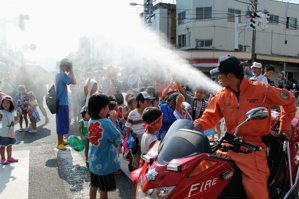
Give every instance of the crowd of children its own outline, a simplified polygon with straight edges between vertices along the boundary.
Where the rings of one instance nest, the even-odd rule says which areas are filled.
[[[131,172],[139,167],[140,156],[148,153],[157,141],[163,138],[172,124],[178,119],[186,118],[187,117],[182,110],[182,103],[185,101],[189,102],[194,108],[191,115],[194,119],[200,118],[208,103],[205,91],[198,89],[194,89],[193,92],[188,91],[182,86],[180,82],[174,79],[172,81],[163,91],[159,92],[152,85],[145,88],[141,88],[139,94],[130,90],[125,95],[118,93],[111,95],[105,95],[98,89],[98,85],[96,80],[89,78],[84,82],[84,94],[85,100],[80,104],[83,106],[81,110],[82,119],[79,121],[78,132],[85,147],[85,152],[86,163],[91,172],[91,177],[90,198],[96,198],[97,191],[99,188],[101,198],[107,198],[107,192],[116,189],[116,184],[114,174],[121,174],[119,156],[123,151],[123,157],[129,160],[128,168]],[[134,149],[127,148],[127,141],[131,134],[134,137],[135,143]]]
[[[37,102],[35,94],[31,91],[26,93],[26,89],[24,85],[19,85],[18,88],[18,92],[15,97],[15,103],[20,110],[20,116],[19,123],[20,127],[19,132],[23,132],[23,131],[31,133],[37,133],[37,128],[36,123],[40,121],[40,117],[38,112],[36,109],[38,106],[38,102]],[[29,127],[28,116],[29,118],[32,126],[32,130],[29,131]],[[24,129],[23,126],[23,120],[24,118],[26,127]],[[17,110],[18,114],[19,110]]]
[[[110,95],[103,94],[99,89],[97,81],[91,78],[87,78],[83,83],[84,87],[81,94],[73,89],[68,97],[69,125],[73,117],[78,125],[78,133],[84,146],[86,163],[91,173],[90,198],[96,198],[98,188],[102,198],[108,198],[107,192],[116,189],[116,184],[114,175],[121,173],[120,167],[119,156],[123,151],[123,157],[129,159],[129,163],[128,167],[131,172],[139,167],[140,160],[140,156],[148,153],[158,140],[162,140],[165,135],[172,124],[178,119],[186,118],[186,114],[182,111],[182,104],[185,100],[190,103],[193,109],[191,114],[194,120],[200,117],[208,104],[205,91],[198,89],[193,89],[193,92],[189,92],[174,78],[163,86],[158,87],[151,86],[140,88],[140,92],[128,90],[124,98],[122,93],[116,92],[116,94]],[[2,125],[0,133],[1,159],[1,164],[7,164],[11,162],[17,162],[18,160],[12,157],[12,145],[16,143],[14,132],[14,125],[19,120],[20,129],[19,132],[37,133],[37,123],[41,120],[37,109],[38,103],[35,95],[32,91],[27,92],[25,85],[20,85],[14,100],[9,96],[6,95],[1,98],[0,119]],[[134,150],[126,147],[127,140],[130,135],[134,136],[135,142]],[[72,99],[82,95],[84,99],[80,104],[77,99]],[[80,112],[81,116],[77,115],[78,106],[82,107]],[[29,125],[28,116],[33,129],[29,130]],[[65,150],[65,147],[56,147],[61,150]],[[5,147],[7,151],[7,156],[5,156]],[[23,119],[25,122],[25,128],[23,125]],[[17,109],[13,108],[15,103]],[[72,81],[71,77],[68,81]],[[81,120],[78,119],[82,116]]]
[[[1,93],[0,98],[0,120],[1,124],[0,133],[0,140],[1,164],[5,165],[9,163],[18,162],[18,159],[12,158],[12,145],[16,144],[17,141],[15,137],[15,132],[14,128],[18,120],[20,127],[19,132],[37,133],[37,124],[40,120],[39,114],[37,110],[38,103],[35,94],[31,91],[27,92],[24,85],[19,85],[17,90],[18,90],[14,100],[11,96]],[[32,128],[33,129],[29,130],[29,125],[28,116],[31,123]],[[25,122],[25,128],[23,128],[23,118]],[[7,157],[5,154],[5,147],[7,152]]]

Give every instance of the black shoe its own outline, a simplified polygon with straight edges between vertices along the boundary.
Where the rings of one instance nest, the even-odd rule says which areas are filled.
[[[129,164],[128,163],[128,168],[131,173],[133,171],[133,167]]]

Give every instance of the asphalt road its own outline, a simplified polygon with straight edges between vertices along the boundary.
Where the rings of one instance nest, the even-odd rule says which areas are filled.
[[[16,138],[19,142],[13,146],[13,151],[22,151],[29,150],[29,191],[28,198],[66,198],[72,199],[83,198],[89,198],[90,173],[85,164],[84,152],[79,153],[69,148],[65,151],[63,151],[56,149],[57,139],[55,121],[55,115],[50,115],[50,123],[45,124],[42,115],[41,120],[38,124],[38,134],[31,134],[27,132],[18,132],[19,125],[16,126]],[[117,189],[113,192],[109,192],[109,198],[116,199],[129,199],[134,198],[134,188],[130,179],[123,173],[116,176]],[[70,133],[64,138],[66,138],[70,135],[78,135],[77,130],[79,124],[71,124]],[[13,165],[16,166],[22,166],[22,161]]]

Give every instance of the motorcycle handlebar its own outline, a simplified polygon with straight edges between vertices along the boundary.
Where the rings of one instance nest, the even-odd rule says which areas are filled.
[[[236,142],[238,143],[236,144],[246,147],[255,151],[262,151],[262,147],[260,147],[256,145],[254,145],[250,143],[246,142],[241,138],[237,138],[233,141]]]
[[[233,134],[227,133],[226,133],[223,139],[224,140],[229,141],[227,142],[237,147],[241,147],[242,146],[246,147],[255,151],[261,151],[262,149],[262,147],[257,146],[250,143],[244,141],[243,138],[238,137],[236,138]]]

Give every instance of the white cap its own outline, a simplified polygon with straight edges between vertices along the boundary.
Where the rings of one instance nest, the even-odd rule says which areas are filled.
[[[260,68],[261,69],[262,68],[262,64],[257,62],[254,62],[252,66],[250,67],[253,68]]]

